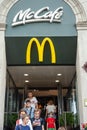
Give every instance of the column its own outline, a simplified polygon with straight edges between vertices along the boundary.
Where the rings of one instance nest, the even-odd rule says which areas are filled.
[[[2,24],[0,27],[0,130],[3,130],[4,116],[4,110],[5,98],[5,94],[6,80],[6,64],[5,49],[5,45],[4,36],[5,38],[4,34],[4,30],[2,28]]]
[[[78,100],[78,108],[79,112],[78,115],[79,113],[80,124],[80,126],[82,122],[83,123],[87,122],[87,113],[86,115],[87,111],[87,107],[84,106],[84,100],[87,99],[87,73],[83,68],[83,67],[85,63],[86,61],[87,63],[87,26],[80,25],[77,29],[78,29],[78,33],[77,46],[77,56],[76,67],[77,79],[76,83],[77,82],[76,88]]]

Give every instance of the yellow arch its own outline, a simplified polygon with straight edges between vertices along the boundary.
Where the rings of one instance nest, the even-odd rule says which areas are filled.
[[[44,38],[42,42],[41,47],[42,52],[41,55],[41,59],[39,60],[43,61],[44,48],[45,44],[48,43],[49,43],[51,51],[51,59],[52,63],[56,63],[56,56],[55,49],[53,43],[51,39],[47,37],[48,38]]]
[[[40,44],[37,38],[32,38],[29,42],[27,47],[26,54],[26,63],[29,64],[30,64],[31,60],[30,61],[31,53],[31,48],[34,41],[37,46],[38,53],[39,61],[39,62],[43,62],[43,59],[44,47],[47,41],[49,43],[51,51],[51,59],[52,63],[56,63],[56,56],[55,49],[53,43],[50,38],[44,38],[41,45]]]
[[[26,56],[26,63],[29,64],[30,64],[31,60],[30,58],[31,56],[31,48],[34,41],[37,46],[39,58],[40,56],[41,51],[40,53],[41,50],[40,47],[41,49],[39,41],[38,42],[37,38],[32,38],[29,42],[27,47]]]

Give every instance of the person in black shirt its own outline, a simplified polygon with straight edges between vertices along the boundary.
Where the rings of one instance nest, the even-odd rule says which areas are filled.
[[[41,111],[42,110],[37,109],[36,111],[35,109],[34,116],[34,117],[31,121],[33,126],[33,130],[44,130],[44,119],[40,117]]]

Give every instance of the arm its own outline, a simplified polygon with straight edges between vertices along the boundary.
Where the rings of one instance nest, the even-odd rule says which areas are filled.
[[[19,130],[19,126],[18,124],[15,128],[15,130]]]
[[[44,125],[42,125],[42,130],[46,130],[44,128]]]
[[[16,126],[19,125],[19,120],[16,120]]]
[[[54,110],[56,114],[57,111],[55,106],[55,110]]]
[[[54,104],[54,113],[56,113],[56,106]]]
[[[28,123],[28,124],[30,128],[30,130],[33,130],[32,125],[30,119]]]
[[[45,122],[46,121],[42,118],[40,118],[41,122],[42,130],[45,130],[44,126]]]
[[[38,103],[35,103],[35,108],[38,109]]]
[[[46,128],[47,126],[47,130],[48,130],[48,122]]]
[[[46,116],[47,118],[48,111],[47,106],[46,109]]]
[[[37,101],[36,97],[34,97],[35,103],[35,108],[38,109],[38,99]]]
[[[56,130],[56,125],[54,121],[54,124],[55,128],[54,126],[55,130]]]

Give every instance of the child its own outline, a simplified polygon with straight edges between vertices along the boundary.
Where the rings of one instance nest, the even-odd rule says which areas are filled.
[[[56,107],[53,102],[53,100],[49,100],[49,101],[46,108],[46,118],[47,116],[50,112],[53,112],[54,114],[55,119],[56,117]]]
[[[27,114],[25,110],[23,109],[22,108],[19,112],[19,118],[20,119],[16,120],[16,126],[22,124],[22,119],[23,115]],[[32,127],[30,119],[29,118],[27,125],[31,126],[30,127],[30,130],[33,130]]]
[[[34,118],[34,109],[31,105],[31,104],[30,100],[27,100],[26,103],[26,105],[24,109],[26,112],[28,116],[29,114],[30,119]]]
[[[59,127],[58,130],[64,130],[66,129],[62,126],[63,127]]]
[[[44,130],[44,121],[40,116],[41,112],[38,108],[37,110],[35,110],[34,114],[34,118],[32,120],[33,130]]]
[[[55,122],[54,113],[52,112],[50,112],[46,120],[47,124],[47,130],[56,130],[56,126]]]
[[[35,108],[34,109],[34,110],[38,108],[38,102],[36,97],[34,97],[32,92],[28,92],[28,98],[26,98],[24,103],[26,103],[27,100],[30,100],[31,103],[31,107]]]
[[[29,125],[27,125],[29,121],[29,116],[25,114],[23,115],[22,116],[22,124],[17,125],[15,128],[15,130],[30,130],[30,129]]]

